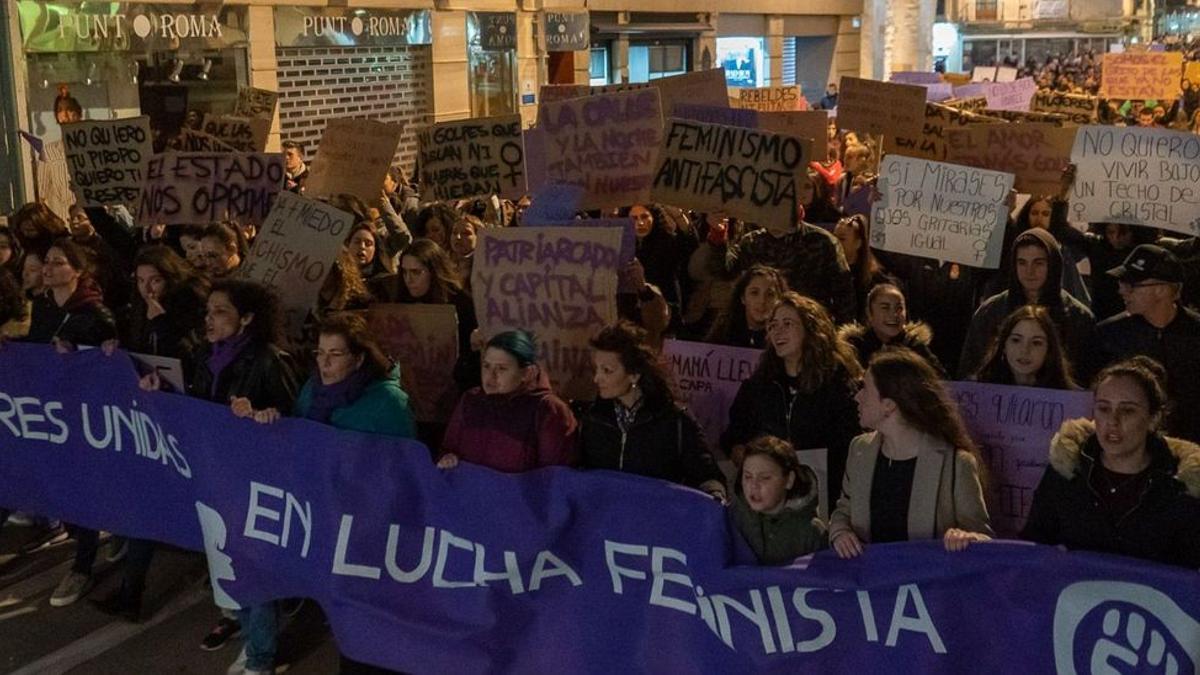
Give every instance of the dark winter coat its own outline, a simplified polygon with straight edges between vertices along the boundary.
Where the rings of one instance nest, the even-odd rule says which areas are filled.
[[[924,358],[943,377],[946,373],[930,346],[934,334],[928,325],[921,322],[910,322],[905,324],[903,331],[892,340],[885,344],[871,327],[855,323],[840,327],[839,333],[856,351],[860,364],[865,369],[868,365],[872,356],[885,346],[908,348]]]
[[[857,406],[853,398],[854,390],[849,373],[843,370],[812,392],[790,395],[787,382],[764,375],[760,370],[742,383],[729,410],[729,424],[721,439],[721,447],[729,454],[735,446],[746,443],[762,435],[771,435],[790,441],[797,450],[827,448],[828,504],[835,504],[839,495],[850,441],[861,432],[858,421]]]
[[[755,512],[749,505],[739,490],[730,506],[730,517],[742,536],[750,546],[760,563],[766,565],[782,565],[828,547],[828,535],[824,526],[818,517],[818,504],[817,481],[810,469],[806,469],[809,489],[804,494],[788,500],[778,513],[770,514]]]
[[[187,385],[189,395],[221,404],[228,404],[234,396],[248,398],[256,411],[274,407],[282,413],[292,410],[299,389],[299,379],[288,354],[272,345],[247,345],[239,355],[221,372],[214,391],[212,373],[207,366],[212,344],[205,342]]]
[[[1047,279],[1039,294],[1039,304],[1046,307],[1059,330],[1064,352],[1071,364],[1073,373],[1078,380],[1088,382],[1099,366],[1095,348],[1097,339],[1095,319],[1090,309],[1061,288],[1063,258],[1061,248],[1047,231],[1032,228],[1017,237],[1013,245],[1013,261],[1008,270],[1009,281],[1008,290],[988,298],[975,313],[971,321],[958,364],[960,378],[968,378],[982,366],[989,348],[1005,319],[1014,311],[1028,303],[1016,271],[1015,250],[1035,239],[1048,253]]]
[[[1166,418],[1165,429],[1170,434],[1195,442],[1200,442],[1200,313],[1181,307],[1174,321],[1160,330],[1140,316],[1122,314],[1100,323],[1098,329],[1100,349],[1106,362],[1110,363],[1137,355],[1149,356],[1163,365],[1167,373],[1166,389],[1171,405]]]
[[[498,471],[516,473],[554,465],[571,465],[575,463],[575,447],[578,424],[569,406],[550,390],[544,380],[540,385],[528,391],[505,395],[488,395],[480,388],[475,388],[463,394],[449,421],[442,446],[442,453],[453,453],[461,460],[489,467]]]
[[[129,351],[188,360],[200,345],[203,334],[206,309],[207,284],[197,279],[168,290],[163,296],[161,302],[165,313],[153,319],[146,319],[146,306],[140,299],[126,307],[122,312],[119,328],[121,347]]]
[[[1145,490],[1134,508],[1114,522],[1101,506],[1092,481],[1102,450],[1096,437],[1094,423],[1082,419],[1066,421],[1051,443],[1048,467],[1035,493],[1022,538],[1044,544],[1063,545],[1067,548],[1125,555],[1195,569],[1200,568],[1200,445],[1155,434],[1147,438],[1147,449],[1151,454],[1150,476]]]
[[[25,341],[50,344],[56,338],[77,346],[83,345],[98,346],[105,341],[117,337],[115,321],[112,312],[103,304],[99,290],[81,284],[73,295],[61,306],[57,304],[50,289],[33,297],[31,309],[31,325]]]
[[[581,416],[580,452],[583,468],[620,471],[665,480],[697,488],[711,480],[724,484],[724,479],[705,443],[702,432],[691,415],[673,405],[656,409],[645,406],[638,410],[632,424],[626,433],[622,433],[616,418],[616,403],[612,400],[598,399]]]

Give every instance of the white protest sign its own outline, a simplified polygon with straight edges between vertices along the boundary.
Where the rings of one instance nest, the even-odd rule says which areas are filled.
[[[809,141],[755,129],[721,125],[671,118],[659,154],[659,167],[654,177],[651,195],[653,201],[714,212],[723,212],[783,234],[794,230],[797,210],[797,179],[807,179]]]
[[[149,354],[129,352],[138,367],[139,374],[143,375],[154,372],[176,392],[181,393],[186,391],[183,367],[180,359]]]
[[[289,325],[297,327],[309,310],[315,307],[320,289],[342,247],[343,242],[354,221],[353,216],[322,202],[285,191],[277,196],[273,207],[261,227],[252,249],[238,272],[242,278],[261,283],[276,290],[289,317]]]
[[[993,83],[987,89],[985,93],[988,109],[1019,111],[1029,111],[1032,99],[1037,91],[1037,86],[1033,78],[1027,77],[1012,81]]]
[[[998,268],[1008,210],[1005,202],[1014,182],[1013,174],[889,154],[883,161],[877,185],[880,198],[872,207],[871,245],[878,249],[984,268]]]
[[[136,221],[138,225],[167,224],[205,224],[226,219],[241,222],[261,223],[271,208],[274,198],[283,188],[284,168],[283,156],[278,154],[212,152],[175,153],[169,152],[151,158],[138,207]]]
[[[78,200],[85,206],[137,205],[153,150],[149,116],[107,121],[92,121],[64,124],[62,128],[66,161],[72,185]]]
[[[1124,223],[1166,229],[1191,235],[1200,235],[1200,136],[1191,133],[1149,128],[1090,125],[1077,129],[1071,160],[1076,166],[1076,175],[1070,198],[1071,219],[1080,222]]]
[[[538,338],[539,362],[548,372],[555,391],[567,398],[589,399],[594,395],[589,340],[597,329],[616,320],[616,298],[621,232],[613,227],[526,227],[518,228],[486,228],[479,232],[471,280],[478,324],[485,339],[503,331],[519,329],[533,333]]]
[[[435,124],[419,134],[419,163],[422,185],[427,199],[442,201],[497,194],[504,198],[517,200],[526,193],[525,164],[521,118],[518,114]]]
[[[996,66],[975,66],[972,71],[971,80],[973,82],[991,82],[996,80]]]
[[[580,208],[587,209],[624,206],[647,202],[654,177],[655,161],[662,138],[663,127],[658,90],[653,87],[547,103],[541,109],[539,124],[545,131],[546,177],[549,181],[581,186],[586,191]]]
[[[305,183],[305,194],[311,197],[327,197],[345,193],[353,195],[370,204],[378,201],[386,173],[392,162],[404,130],[402,125],[385,123],[366,119],[337,118],[328,120],[314,160],[311,164],[309,176]]]
[[[201,127],[201,131],[238,151],[249,152],[264,152],[270,129],[271,123],[270,119],[251,118],[222,115],[214,115],[209,113],[204,116]]]

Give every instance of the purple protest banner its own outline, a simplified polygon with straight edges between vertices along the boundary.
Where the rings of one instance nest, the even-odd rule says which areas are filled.
[[[942,82],[940,74],[935,72],[917,71],[901,71],[890,74],[889,82],[905,84],[926,85],[937,84]]]
[[[719,439],[729,422],[729,408],[742,382],[752,374],[761,354],[761,350],[670,339],[664,342],[663,355],[669,362],[670,368],[687,407],[700,426],[710,447],[716,451]]]
[[[1085,391],[1070,391],[953,381],[950,385],[969,433],[981,449],[988,473],[988,503],[993,527],[1000,536],[1016,536],[1023,527],[1031,506],[1034,492],[1047,466],[1050,441],[1065,420],[1092,416],[1092,394]]]

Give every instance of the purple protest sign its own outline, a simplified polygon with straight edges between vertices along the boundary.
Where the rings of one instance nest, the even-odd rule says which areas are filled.
[[[521,221],[523,225],[543,225],[551,223],[572,220],[579,210],[585,191],[581,186],[562,183],[549,183],[539,187],[532,195],[530,204]]]
[[[981,449],[988,473],[988,503],[993,527],[1000,536],[1016,536],[1023,527],[1031,506],[1034,492],[1047,466],[1050,441],[1064,420],[1092,416],[1092,394],[1088,392],[952,381],[950,385],[969,433]]]
[[[953,94],[955,98],[964,99],[978,97],[986,97],[991,85],[991,82],[977,82],[953,87]]]
[[[940,102],[954,97],[954,88],[950,83],[942,82],[933,84],[925,85],[926,89],[926,98],[927,102]]]
[[[917,71],[900,71],[891,74],[889,81],[891,82],[904,84],[927,85],[943,83],[940,74],[935,72]]]
[[[729,408],[742,382],[752,374],[761,354],[761,350],[676,340],[665,340],[662,354],[669,360],[670,367],[688,409],[700,426],[710,447],[716,449],[720,437],[729,422]]]

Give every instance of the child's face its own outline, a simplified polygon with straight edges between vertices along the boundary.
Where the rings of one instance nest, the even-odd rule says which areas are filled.
[[[785,504],[788,490],[793,486],[795,475],[789,472],[785,477],[783,468],[771,458],[763,455],[753,455],[745,460],[742,467],[742,489],[747,502],[755,512],[775,513],[781,510]]]

